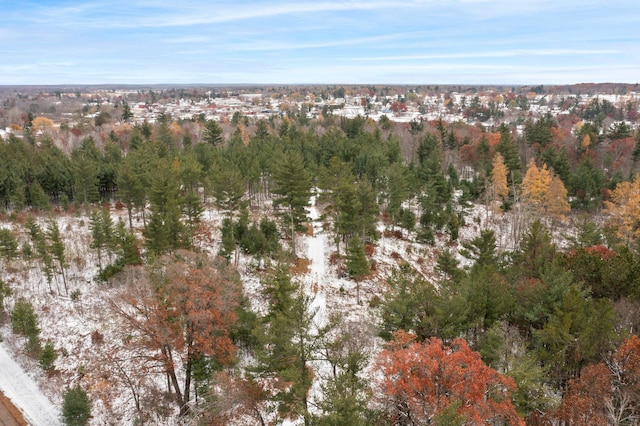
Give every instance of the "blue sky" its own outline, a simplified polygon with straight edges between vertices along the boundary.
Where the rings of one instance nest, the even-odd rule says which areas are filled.
[[[155,83],[262,84],[566,84],[586,82],[640,82],[640,2],[636,0],[606,1],[578,0],[424,0],[402,1],[356,0],[271,1],[261,0],[85,1],[0,1],[0,84],[99,84],[106,83],[151,84]]]

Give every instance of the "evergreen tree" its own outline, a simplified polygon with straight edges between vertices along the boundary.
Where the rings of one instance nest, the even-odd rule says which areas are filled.
[[[586,365],[604,360],[606,355],[611,352],[617,339],[615,327],[615,315],[611,301],[607,299],[593,299],[589,297],[586,291],[574,284],[566,290],[560,302],[542,329],[534,332],[539,358],[549,370],[549,379],[560,387],[565,386],[568,380],[577,377],[581,369]]]
[[[93,211],[89,217],[89,225],[92,235],[92,241],[90,245],[91,248],[96,249],[98,256],[98,264],[99,268],[102,268],[102,258],[103,250],[107,249],[108,250],[112,247],[114,235],[113,234],[114,231],[111,216],[107,209],[103,209],[99,212]]]
[[[601,191],[605,184],[606,178],[604,172],[600,169],[596,167],[590,157],[586,157],[580,161],[577,166],[573,169],[573,173],[569,180],[569,193],[577,198],[577,202],[580,206],[585,207],[600,205],[600,199]]]
[[[382,311],[381,315],[382,321],[380,335],[386,340],[390,340],[396,331],[402,330],[416,334],[417,338],[421,341],[438,334],[438,320],[436,316],[437,294],[433,284],[427,281],[408,265],[392,270],[391,276],[387,279],[388,291],[383,298],[381,307]]]
[[[291,279],[284,267],[279,267],[267,284],[265,293],[269,300],[269,309],[256,333],[258,344],[256,355],[258,363],[253,373],[270,382],[274,391],[272,398],[276,404],[278,413],[281,419],[287,418],[294,419],[302,417],[306,425],[311,424],[311,416],[309,412],[309,392],[313,379],[310,363],[317,358],[327,329],[318,329],[314,324],[316,311],[310,307],[311,301]]]
[[[117,263],[125,265],[137,265],[142,263],[137,240],[135,235],[132,231],[125,228],[125,224],[121,218],[120,218],[116,226],[114,235],[115,251],[118,256]]]
[[[222,145],[223,140],[222,135],[223,131],[221,127],[219,126],[215,120],[206,120],[204,129],[202,137],[205,142],[213,146],[218,146]]]
[[[133,117],[134,119],[134,115],[128,103],[125,102],[123,105],[123,110],[122,115],[121,117],[124,122],[129,122]]]
[[[293,255],[295,255],[295,230],[301,230],[301,224],[307,220],[307,214],[305,208],[308,205],[311,194],[312,180],[310,173],[305,168],[302,156],[298,152],[293,152],[285,159],[281,161],[274,174],[274,180],[277,187],[272,191],[279,197],[274,200],[274,207],[285,206],[288,210],[285,216],[285,223],[290,227],[291,231],[290,235]]]
[[[39,362],[40,367],[44,370],[50,370],[53,366],[53,364],[57,358],[57,354],[53,345],[51,341],[48,340],[40,353]]]
[[[64,393],[63,400],[62,415],[65,426],[85,426],[88,422],[91,416],[91,402],[86,392],[78,386],[67,389]]]
[[[397,223],[402,203],[408,199],[410,194],[410,190],[408,184],[409,176],[405,167],[399,163],[395,163],[389,167],[387,174],[387,212],[391,217],[392,223],[396,224]]]
[[[233,219],[228,217],[223,219],[221,229],[221,246],[219,251],[219,255],[225,258],[229,261],[236,248],[235,244],[234,227]]]
[[[47,223],[46,235],[50,242],[48,249],[53,259],[57,262],[60,273],[62,277],[66,295],[68,293],[66,270],[68,266],[66,255],[65,245],[63,241],[57,221],[50,219]]]
[[[363,353],[356,351],[348,353],[339,372],[331,376],[322,387],[322,399],[317,406],[324,413],[319,416],[314,416],[312,424],[319,426],[349,425],[358,426],[364,426],[369,424],[370,411],[368,407],[369,399],[368,382],[359,375],[365,366],[366,358]],[[342,339],[338,339],[338,343],[342,343]]]
[[[51,285],[53,279],[54,269],[53,260],[45,232],[42,229],[32,216],[29,216],[25,224],[31,239],[37,258],[41,261],[44,274],[45,274],[50,291],[53,292]]]
[[[357,292],[357,302],[359,305],[360,301],[359,282],[369,273],[370,267],[369,263],[366,257],[364,246],[361,239],[355,236],[350,239],[347,251],[346,266],[350,277],[354,279],[357,284],[356,288]]]
[[[160,160],[151,176],[151,187],[149,195],[150,203],[150,216],[148,225],[145,230],[145,238],[147,247],[152,255],[159,255],[178,248],[187,248],[190,244],[190,239],[181,220],[179,185],[176,174],[176,170],[166,160]]]
[[[464,271],[461,270],[459,266],[459,262],[454,253],[450,250],[444,250],[439,253],[434,270],[441,276],[442,280],[448,281],[454,283],[459,283],[464,275]]]
[[[13,293],[11,288],[8,283],[7,283],[3,280],[0,277],[0,314],[3,314],[5,309],[4,306],[4,299],[7,297],[11,296]]]
[[[528,279],[530,278],[541,279],[548,268],[557,256],[557,251],[555,246],[551,241],[551,236],[546,228],[540,220],[535,220],[521,239],[519,249],[513,254],[512,269],[518,271],[519,277]]]
[[[145,189],[140,174],[136,171],[134,163],[136,154],[129,154],[120,165],[117,176],[118,195],[120,199],[126,206],[128,214],[129,227],[133,230],[133,223],[132,212],[134,208],[143,208],[145,200]]]
[[[4,228],[0,228],[0,256],[6,259],[15,259],[18,255],[18,243],[13,233],[10,229]]]
[[[42,187],[38,181],[34,181],[29,187],[29,197],[30,203],[33,208],[38,210],[47,211],[51,209],[49,196],[47,195]]]
[[[634,149],[632,153],[632,158],[635,164],[639,159],[640,161],[640,131],[637,131],[635,135],[635,144]]]
[[[489,229],[481,231],[480,235],[469,242],[462,243],[463,248],[459,252],[466,258],[475,261],[471,269],[474,270],[488,268],[496,271],[498,267],[498,257],[496,251],[496,239],[494,231]]]
[[[13,310],[11,314],[11,321],[12,331],[27,338],[26,346],[26,350],[31,353],[36,354],[40,351],[40,341],[39,337],[40,333],[40,329],[38,325],[38,320],[31,303],[23,297],[20,297],[16,302]]]
[[[100,155],[92,139],[84,139],[81,147],[74,150],[71,155],[73,168],[73,173],[78,203],[81,200],[86,210],[88,204],[99,200],[99,163]]]
[[[529,145],[536,145],[539,147],[545,147],[551,140],[553,136],[552,129],[556,124],[552,117],[550,115],[540,118],[534,122],[533,120],[528,120],[525,124],[524,134]]]
[[[218,169],[212,172],[211,181],[213,196],[218,207],[224,210],[231,215],[240,208],[242,199],[245,193],[245,181],[238,167],[234,164],[230,162],[220,166]]]
[[[500,133],[500,139],[496,147],[496,151],[502,155],[504,162],[508,169],[509,174],[508,179],[513,184],[520,184],[522,177],[522,167],[520,157],[515,143],[508,127],[501,125],[499,129]]]

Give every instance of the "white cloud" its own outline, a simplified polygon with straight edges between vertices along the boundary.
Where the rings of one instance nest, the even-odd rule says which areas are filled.
[[[354,57],[350,60],[357,61],[387,61],[433,59],[471,59],[494,58],[506,58],[518,56],[577,56],[603,54],[608,55],[621,53],[620,51],[611,49],[516,49],[511,50],[480,52],[466,52],[454,53],[432,54],[404,55],[390,56],[364,57]]]
[[[366,44],[369,45],[386,41],[397,41],[411,37],[416,33],[396,33],[377,36],[339,39],[331,39],[316,41],[298,42],[262,41],[256,41],[233,47],[247,51],[291,50],[303,49],[337,47],[341,47]]]

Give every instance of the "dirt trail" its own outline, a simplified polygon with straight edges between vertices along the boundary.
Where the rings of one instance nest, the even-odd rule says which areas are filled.
[[[6,396],[0,392],[0,426],[29,426],[20,412]]]

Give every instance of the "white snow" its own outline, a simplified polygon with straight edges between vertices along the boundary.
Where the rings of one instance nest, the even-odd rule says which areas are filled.
[[[306,237],[306,257],[310,262],[309,269],[309,273],[305,275],[303,282],[307,291],[314,298],[310,309],[318,309],[315,318],[316,324],[319,326],[325,325],[328,319],[326,309],[326,295],[324,290],[324,286],[327,281],[329,269],[328,261],[329,255],[328,250],[327,233],[323,231],[323,225],[318,220],[320,216],[316,203],[315,195],[311,200],[311,206],[308,208],[309,212],[309,217],[312,221],[313,227],[313,235],[310,237]]]
[[[60,425],[59,410],[62,392],[66,386],[79,384],[88,391],[93,403],[91,425],[130,424],[135,414],[129,391],[113,365],[105,361],[105,353],[127,360],[132,357],[131,349],[123,342],[117,319],[109,308],[111,299],[125,290],[117,284],[104,285],[93,280],[98,270],[96,252],[89,248],[91,237],[86,214],[56,216],[65,239],[68,261],[69,292],[80,290],[80,299],[72,300],[67,294],[57,295],[57,289],[64,289],[59,277],[55,276],[51,292],[37,262],[19,259],[7,264],[0,270],[0,276],[12,286],[13,296],[4,302],[8,312],[14,301],[22,296],[31,301],[38,316],[42,342],[52,341],[59,355],[54,365],[56,375],[39,381],[41,390],[37,387],[35,378],[43,378],[44,374],[35,361],[24,356],[19,349],[23,338],[12,335],[8,327],[4,327],[5,342],[0,345],[0,388],[23,412],[32,425]],[[387,291],[387,277],[399,264],[408,263],[431,282],[437,282],[434,266],[439,252],[446,248],[457,254],[460,242],[450,242],[445,234],[436,234],[436,246],[415,243],[413,235],[404,230],[398,234],[389,231],[382,222],[377,226],[382,235],[374,244],[371,259],[376,264],[373,273],[359,284],[344,275],[344,260],[331,255],[336,251],[335,234],[328,222],[321,220],[323,208],[314,196],[307,210],[313,229],[308,235],[298,234],[296,238],[299,255],[309,261],[309,270],[294,277],[312,299],[311,309],[317,309],[314,326],[316,330],[325,325],[334,313],[340,315],[345,328],[336,330],[335,334],[354,329],[361,334],[362,349],[372,360],[381,348],[382,340],[376,336],[377,314],[371,305]],[[517,215],[513,212],[488,214],[484,206],[475,205],[466,218],[466,225],[460,228],[460,241],[471,241],[485,225],[496,230],[499,250],[511,250]],[[258,315],[267,310],[260,270],[253,258],[241,253],[238,266],[247,296]],[[199,247],[210,254],[216,253],[219,245],[219,228],[223,215],[209,207],[203,217],[210,234],[204,233],[197,242]],[[321,383],[331,375],[328,362],[320,360],[312,362],[316,379],[309,395],[312,403],[322,399]],[[142,392],[162,388],[162,376],[151,372],[139,385]],[[169,414],[152,414],[156,423],[168,424],[177,421]],[[29,241],[24,228],[11,222],[1,225],[15,227],[20,242]],[[104,336],[104,344],[93,344],[91,336],[97,330]],[[270,210],[269,200],[261,200],[260,213]],[[126,212],[111,210],[116,216],[125,217]],[[142,223],[136,221],[137,232]],[[20,365],[10,359],[12,355]],[[357,296],[358,284],[360,300]]]
[[[60,412],[40,390],[34,379],[25,372],[22,368],[10,355],[4,341],[0,345],[0,389],[22,413],[26,421],[33,426],[52,426],[61,425],[61,421]]]

